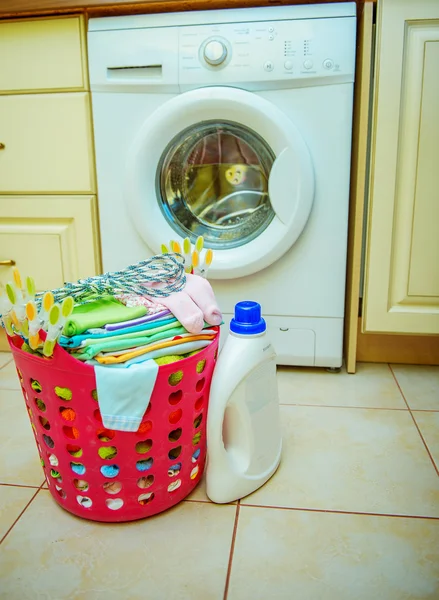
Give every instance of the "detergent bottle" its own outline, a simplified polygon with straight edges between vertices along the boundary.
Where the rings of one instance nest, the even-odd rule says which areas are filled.
[[[236,304],[234,316],[230,324],[230,331],[216,364],[211,385],[207,426],[208,459],[206,473],[207,494],[214,503],[226,503],[242,498],[262,486],[275,473],[280,461],[282,442],[280,430],[279,407],[276,372],[276,355],[266,333],[266,324],[261,315],[261,307],[257,302],[246,301]]]

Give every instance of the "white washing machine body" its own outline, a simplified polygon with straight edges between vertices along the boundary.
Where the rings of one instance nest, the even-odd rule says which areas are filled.
[[[354,3],[229,10],[90,19],[88,39],[103,263],[104,271],[112,271],[160,252],[161,244],[188,236],[194,241],[201,233],[215,254],[209,277],[227,322],[237,301],[251,299],[260,302],[281,364],[338,367],[342,361],[342,348],[356,23]]]

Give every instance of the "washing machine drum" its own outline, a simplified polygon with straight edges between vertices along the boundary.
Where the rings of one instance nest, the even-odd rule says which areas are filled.
[[[221,279],[246,276],[269,266],[291,247],[303,231],[311,210],[314,193],[314,181],[311,159],[306,145],[293,123],[274,105],[254,94],[237,89],[216,87],[196,90],[182,94],[167,102],[146,120],[130,150],[127,165],[127,201],[132,221],[145,243],[156,253],[168,240],[189,237],[193,242],[200,235],[204,236],[205,246],[215,249],[215,259],[208,277]]]

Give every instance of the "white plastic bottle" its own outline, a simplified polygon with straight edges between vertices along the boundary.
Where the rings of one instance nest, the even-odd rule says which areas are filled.
[[[266,334],[266,324],[261,315],[261,307],[257,302],[245,301],[235,305],[235,315],[230,324],[230,332],[218,359],[211,385],[207,426],[208,459],[206,473],[207,494],[214,503],[226,503],[242,498],[262,486],[275,472],[280,462],[282,443],[280,430],[279,407],[276,372],[276,354]]]

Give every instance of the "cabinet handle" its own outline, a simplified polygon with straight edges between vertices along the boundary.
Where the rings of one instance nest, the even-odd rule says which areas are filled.
[[[16,261],[12,259],[7,259],[9,260],[0,260],[0,266],[14,266],[16,263]]]
[[[6,149],[4,148],[6,147],[4,143],[0,142],[0,150]]]

